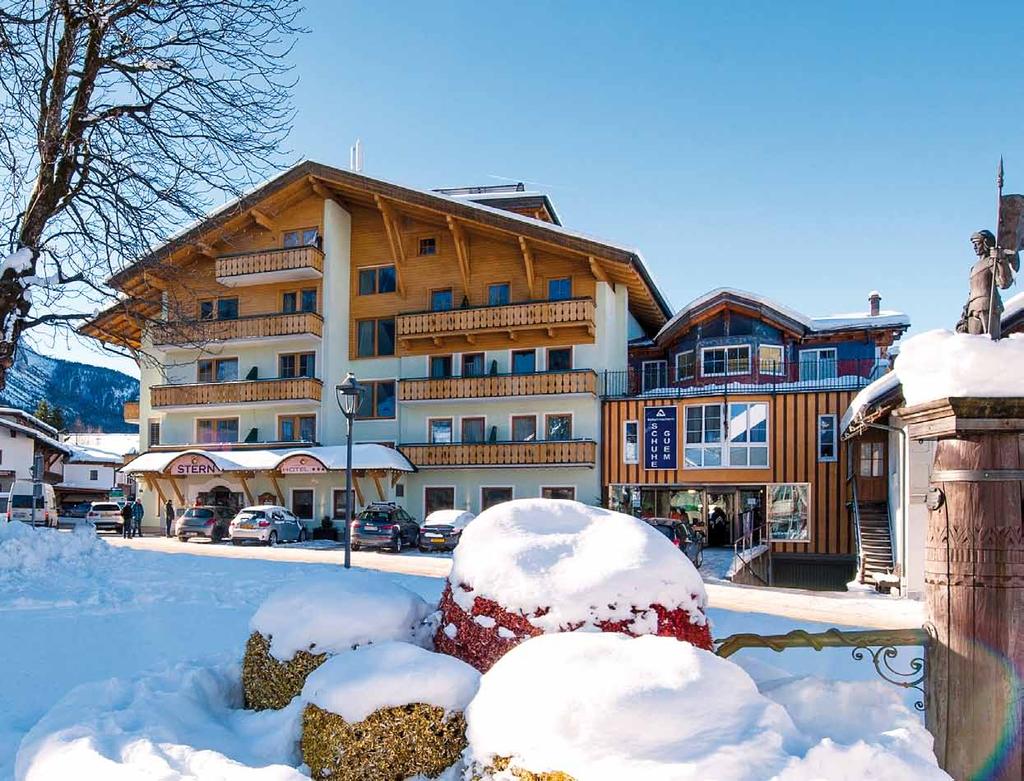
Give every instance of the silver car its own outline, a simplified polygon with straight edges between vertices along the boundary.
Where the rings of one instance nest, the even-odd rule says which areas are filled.
[[[121,507],[115,502],[92,502],[88,511],[85,516],[87,521],[92,523],[97,531],[122,531],[123,521],[121,513]]]
[[[228,529],[233,545],[240,545],[247,540],[271,546],[279,542],[304,542],[307,537],[307,533],[299,518],[284,507],[273,505],[260,505],[241,509],[231,522]]]

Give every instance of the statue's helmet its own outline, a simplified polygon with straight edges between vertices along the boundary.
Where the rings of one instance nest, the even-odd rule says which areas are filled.
[[[990,246],[994,246],[996,240],[994,234],[990,231],[986,229],[982,229],[972,234],[971,241],[980,240]]]

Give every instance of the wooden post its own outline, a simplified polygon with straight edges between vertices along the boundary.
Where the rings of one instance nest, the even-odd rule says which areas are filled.
[[[926,725],[935,738],[935,752],[941,767],[957,780],[982,779],[1017,781],[1023,777],[1021,673],[1024,669],[1024,520],[1021,515],[1024,484],[1024,452],[1021,435],[1024,430],[1024,399],[951,398],[903,409],[899,414],[910,426],[910,436],[918,440],[937,439],[928,501],[929,519],[925,545],[925,589],[928,620],[934,626],[935,640],[929,651],[926,697]]]

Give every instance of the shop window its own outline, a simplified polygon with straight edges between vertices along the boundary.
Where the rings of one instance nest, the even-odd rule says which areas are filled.
[[[238,430],[239,422],[237,418],[225,418],[221,419],[198,419],[196,423],[197,427],[197,440],[199,444],[222,443],[233,443],[238,442]]]
[[[686,406],[685,411],[685,435],[684,460],[686,468],[722,467],[722,448],[723,432],[722,405],[718,404]]]
[[[311,489],[293,489],[291,493],[292,498],[291,511],[295,515],[301,520],[310,521],[314,520],[314,491]]]
[[[389,419],[395,417],[396,402],[396,382],[392,380],[380,380],[362,383],[366,389],[360,399],[360,403],[356,413],[357,419]]]
[[[455,491],[454,487],[438,487],[428,486],[424,488],[424,519],[432,513],[439,510],[449,510],[455,508]]]
[[[835,461],[837,457],[837,435],[836,414],[824,414],[818,416],[818,460],[825,462]]]
[[[534,373],[536,370],[536,351],[532,349],[528,350],[519,350],[513,351],[511,355],[512,373],[519,374]]]
[[[639,463],[639,422],[634,420],[624,422],[624,432],[623,463],[628,464],[635,464]]]
[[[347,501],[348,493],[343,489],[334,489],[332,492],[332,519],[339,520],[345,520],[347,517]],[[356,507],[356,498],[353,491],[352,502],[353,509]]]
[[[283,235],[283,246],[286,248],[294,248],[304,246],[317,246],[319,242],[318,228],[305,228],[285,232]]]
[[[486,426],[484,417],[467,417],[461,419],[461,441],[464,443],[483,443],[485,439],[485,428]]]
[[[541,497],[547,499],[554,499],[575,500],[576,496],[576,490],[574,486],[558,487],[552,487],[546,486],[541,488]]]
[[[513,489],[510,487],[481,487],[481,511],[485,510],[496,505],[513,499]]]
[[[488,306],[502,306],[510,304],[510,285],[507,283],[498,283],[489,285],[488,290]]]
[[[572,370],[572,347],[566,347],[564,348],[549,348],[547,351],[547,371],[568,371]]]
[[[766,518],[771,539],[776,541],[795,542],[808,542],[810,538],[810,515],[809,500],[810,484],[806,483],[796,484],[772,484],[767,486],[767,499]]]
[[[731,467],[766,467],[768,463],[768,406],[763,403],[734,403],[729,405],[729,417],[727,425],[729,443],[727,465]]]
[[[474,377],[483,376],[485,371],[485,358],[484,353],[469,353],[462,356],[462,367],[461,374],[465,377]]]
[[[279,356],[279,377],[284,378],[311,377],[315,376],[315,352],[305,352],[303,353],[284,354]]]
[[[393,318],[375,320],[363,320],[357,321],[357,356],[362,358],[394,355],[395,347],[395,322]]]
[[[572,439],[572,414],[547,414],[545,417],[545,439],[553,441],[563,441]]]
[[[453,440],[452,436],[453,430],[453,422],[451,418],[437,418],[428,420],[429,442],[432,444],[451,444]]]
[[[223,359],[207,359],[199,360],[197,366],[197,378],[199,383],[227,382],[238,380],[238,358],[225,358]]]
[[[537,419],[535,415],[522,415],[520,416],[513,416],[511,420],[511,426],[512,440],[519,442],[531,442],[536,440],[537,436]]]

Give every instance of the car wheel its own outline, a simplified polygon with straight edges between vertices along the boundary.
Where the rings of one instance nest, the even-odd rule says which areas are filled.
[[[410,547],[416,546],[417,547],[419,546],[420,536],[419,532],[417,530],[413,536],[412,540],[410,543]]]
[[[271,531],[268,538],[267,543],[268,546],[271,547],[275,546],[277,543],[277,535],[276,531]]]
[[[179,542],[185,543],[186,541],[187,543],[187,537],[181,536],[178,537]]]

